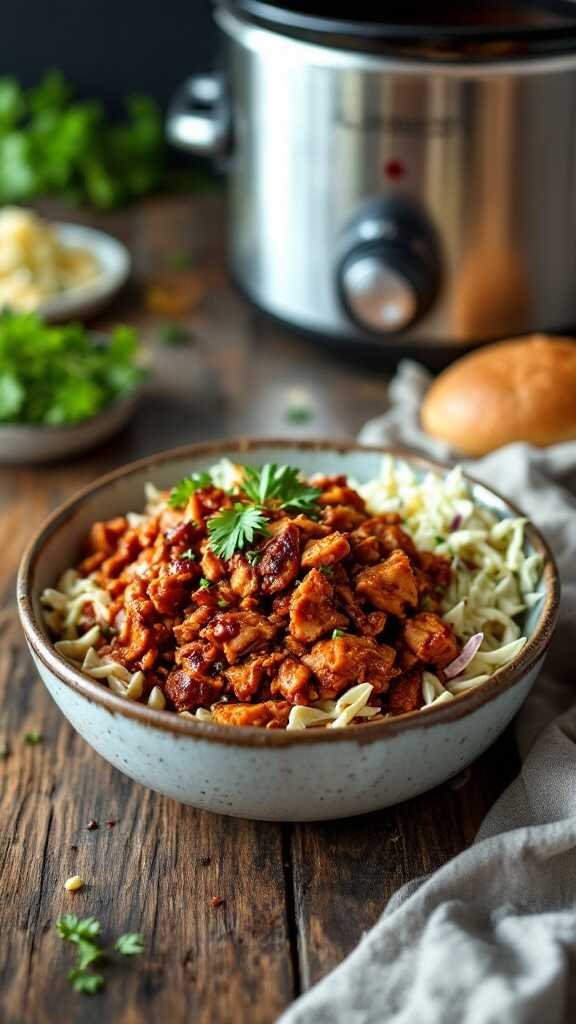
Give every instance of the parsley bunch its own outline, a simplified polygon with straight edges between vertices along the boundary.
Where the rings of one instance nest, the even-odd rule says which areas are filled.
[[[161,185],[166,173],[166,151],[161,113],[153,100],[141,95],[130,96],[125,102],[126,114],[122,122],[110,122],[101,103],[94,100],[79,101],[73,98],[72,90],[58,71],[47,74],[37,87],[25,91],[12,77],[0,78],[0,203],[19,203],[40,195],[56,194],[103,209],[110,208],[148,193]]]
[[[101,930],[100,923],[93,917],[82,919],[73,914],[66,914],[56,922],[56,929],[61,938],[76,946],[76,963],[67,976],[75,990],[87,994],[94,994],[104,986],[104,977],[91,969],[95,964],[103,961],[109,955],[99,941]],[[116,940],[114,950],[124,956],[139,955],[144,951],[143,936],[139,933],[125,933]]]
[[[109,339],[97,340],[80,325],[50,326],[44,324],[35,314],[0,312],[0,422],[58,425],[79,422],[97,413],[136,386],[144,373],[136,364],[137,345],[134,332],[126,327],[116,327]]]

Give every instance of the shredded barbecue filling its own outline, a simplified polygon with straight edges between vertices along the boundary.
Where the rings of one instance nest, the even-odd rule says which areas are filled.
[[[153,704],[187,714],[210,708],[212,721],[241,726],[286,727],[293,708],[315,705],[319,725],[326,724],[328,706],[357,685],[365,683],[362,720],[417,710],[423,706],[422,674],[427,671],[442,679],[442,669],[457,657],[461,648],[450,625],[439,616],[442,599],[451,579],[451,564],[445,557],[417,550],[397,513],[370,515],[360,494],[349,486],[345,476],[313,477],[305,512],[298,506],[287,508],[274,494],[259,505],[261,519],[249,544],[245,536],[229,559],[216,554],[213,525],[222,512],[253,503],[254,491],[241,475],[232,494],[203,479],[175,508],[168,491],[146,516],[122,516],[92,525],[77,573],[89,579],[100,599],[97,608],[87,592],[77,627],[79,633],[101,624],[90,664],[114,663],[125,668],[123,687],[133,681],[132,696],[146,703],[154,690]],[[350,703],[346,725],[357,706]]]

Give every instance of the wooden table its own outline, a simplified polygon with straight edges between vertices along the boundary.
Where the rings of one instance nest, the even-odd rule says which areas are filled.
[[[0,470],[0,596],[0,738],[10,750],[0,764],[0,863],[3,875],[0,932],[0,1019],[9,1024],[71,1022],[237,1024],[269,1024],[297,996],[339,963],[377,919],[390,895],[405,881],[438,867],[470,842],[482,818],[516,767],[510,734],[459,779],[409,803],[367,817],[327,823],[286,826],[211,816],[144,790],[108,766],[71,730],[40,683],[22,641],[13,599],[16,568],[27,538],[53,507],[85,483],[118,464],[173,445],[218,436],[292,434],[352,438],[364,420],[382,411],[386,402],[386,376],[343,362],[266,321],[231,290],[223,268],[223,199],[215,193],[196,199],[154,200],[124,213],[82,219],[111,231],[130,245],[135,259],[135,284],[104,317],[102,328],[120,320],[137,325],[154,364],[148,399],[124,434],[93,454],[50,468]],[[106,990],[91,998],[74,993],[65,979],[73,953],[55,934],[54,921],[67,910],[99,918],[107,940],[129,929],[144,933],[146,954],[108,967]],[[193,257],[195,280],[207,294],[183,319],[194,337],[186,347],[165,347],[158,341],[162,318],[143,308],[143,287],[183,252]],[[310,399],[314,418],[297,426],[286,422],[289,407]],[[88,882],[75,896],[63,891],[64,880],[77,872]],[[34,728],[43,734],[42,744],[27,746],[23,735]],[[225,901],[215,909],[209,901],[216,895]],[[98,829],[86,830],[90,818],[99,821]],[[52,203],[49,213],[65,215]]]

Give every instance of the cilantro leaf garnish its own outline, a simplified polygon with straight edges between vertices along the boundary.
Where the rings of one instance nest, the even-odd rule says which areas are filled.
[[[190,548],[182,553],[180,557],[183,559],[192,560],[196,560],[197,556],[195,552]]]
[[[241,489],[253,503],[263,505],[272,501],[276,502],[280,508],[301,511],[309,511],[314,508],[321,492],[300,479],[300,472],[298,468],[285,465],[278,465],[274,463],[268,463],[261,467],[244,466],[244,475],[241,485]]]
[[[196,490],[212,486],[212,479],[209,473],[204,472],[195,473],[183,478],[175,484],[170,493],[168,501],[169,507],[176,508],[184,507],[191,496]]]
[[[252,543],[256,535],[266,535],[268,530],[263,512],[257,505],[248,505],[238,502],[231,508],[226,508],[216,515],[210,518],[207,523],[211,547],[215,554],[226,560],[230,559],[237,550],[242,550],[248,545]]]
[[[201,577],[199,581],[199,587],[202,589],[209,589],[212,585],[210,580],[209,580],[205,577]]]
[[[95,939],[100,933],[101,927],[99,922],[93,917],[89,917],[84,919],[80,919],[74,914],[66,914],[61,917],[56,924],[56,929],[61,938],[67,941],[78,942],[82,939]]]
[[[127,956],[138,955],[144,952],[144,940],[141,933],[125,933],[118,938],[114,948],[122,955]]]
[[[38,730],[34,729],[24,734],[24,741],[27,745],[31,746],[35,746],[43,742],[43,736]]]
[[[341,637],[345,636],[345,632],[343,630],[339,629],[334,629],[332,633],[332,637],[331,637],[333,640]]]
[[[244,553],[247,560],[252,567],[256,566],[262,559],[262,552],[258,550],[251,550]]]

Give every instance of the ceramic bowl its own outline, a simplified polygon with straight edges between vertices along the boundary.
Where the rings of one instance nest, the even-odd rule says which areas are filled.
[[[183,719],[168,711],[157,711],[115,695],[103,685],[82,675],[55,652],[43,624],[39,600],[41,592],[79,559],[80,545],[92,521],[142,508],[144,483],[149,480],[164,489],[187,473],[209,466],[224,456],[258,464],[273,461],[298,465],[305,472],[347,473],[362,481],[376,476],[385,449],[333,443],[255,440],[196,445],[151,457],[108,475],[86,489],[51,516],[32,541],[23,558],[18,579],[19,612],[32,657],[49,692],[74,727],[93,748],[118,769],[141,784],[184,803],[215,812],[254,819],[303,821],[359,815],[405,800],[444,782],[474,760],[497,738],[521,706],[539,672],[553,631],[559,600],[558,576],[550,551],[540,534],[531,525],[527,529],[527,546],[543,555],[542,601],[527,614],[524,628],[529,639],[519,656],[485,684],[436,707],[371,724],[334,730],[292,731],[232,727]],[[473,482],[474,497],[501,516],[517,515],[519,511],[486,487]],[[420,473],[434,468],[444,474],[448,468],[394,449]]]
[[[104,408],[100,413],[74,424],[62,425],[0,424],[0,464],[39,464],[53,462],[64,458],[68,458],[95,447],[115,434],[129,421],[133,414],[141,392],[141,388],[137,387],[128,394]]]
[[[106,305],[126,282],[130,274],[131,260],[128,250],[120,241],[101,231],[81,225],[62,223],[54,223],[52,227],[59,241],[67,246],[82,248],[91,252],[98,262],[101,271],[94,279],[53,296],[42,303],[36,312],[47,322],[63,322],[69,320],[82,320],[93,316]]]

